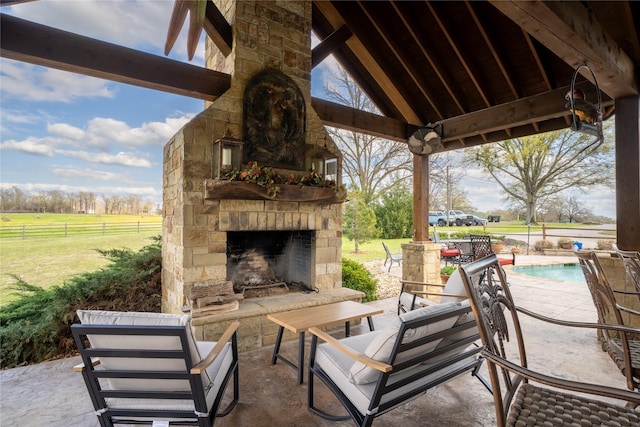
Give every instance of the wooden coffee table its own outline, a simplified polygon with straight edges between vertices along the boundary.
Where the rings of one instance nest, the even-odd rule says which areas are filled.
[[[279,327],[271,363],[275,365],[278,359],[298,371],[298,383],[303,384],[305,332],[311,327],[325,327],[332,324],[345,322],[345,335],[350,336],[350,321],[367,317],[370,330],[375,330],[371,316],[383,313],[383,309],[376,308],[368,305],[352,301],[343,301],[341,302],[266,315],[268,319],[279,325]],[[296,365],[279,354],[284,328],[299,334],[299,345],[298,364]]]

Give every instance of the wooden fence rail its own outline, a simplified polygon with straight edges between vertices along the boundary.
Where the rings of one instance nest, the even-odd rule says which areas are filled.
[[[155,231],[162,232],[162,222],[153,223],[137,222],[121,223],[81,224],[70,224],[66,223],[62,224],[32,225],[10,226],[4,226],[0,227],[0,239],[14,239],[68,237],[68,236],[110,234],[137,233],[148,231]]]

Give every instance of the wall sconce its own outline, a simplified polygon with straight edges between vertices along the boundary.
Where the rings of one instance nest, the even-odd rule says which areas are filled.
[[[313,159],[313,168],[325,181],[333,181],[337,183],[338,179],[338,160],[336,155],[329,151],[326,147],[326,141],[324,149],[319,147]]]
[[[243,142],[240,140],[231,136],[231,133],[228,129],[223,137],[213,142],[212,178],[217,179],[225,179],[225,175],[233,170],[240,171],[242,166],[243,146]]]

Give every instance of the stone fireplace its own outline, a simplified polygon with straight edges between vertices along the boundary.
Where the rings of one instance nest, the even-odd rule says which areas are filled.
[[[227,56],[222,55],[208,39],[205,64],[210,68],[232,74],[231,88],[216,100],[205,105],[205,109],[174,135],[164,147],[163,180],[163,312],[188,312],[190,289],[203,281],[232,280],[236,290],[268,282],[284,282],[291,292],[274,296],[244,298],[239,309],[192,319],[198,339],[215,339],[232,320],[240,319],[239,344],[244,350],[274,343],[277,327],[266,319],[266,313],[346,300],[361,300],[362,293],[341,287],[342,205],[335,200],[318,197],[246,197],[242,187],[221,192],[207,184],[212,179],[213,142],[226,135],[241,140],[260,141],[260,126],[247,126],[245,89],[253,77],[266,71],[274,71],[290,81],[288,90],[297,88],[305,103],[295,111],[303,111],[303,126],[298,125],[294,133],[287,127],[287,135],[295,134],[295,148],[283,150],[272,166],[281,174],[300,174],[310,169],[318,153],[332,152],[337,159],[340,174],[341,155],[310,104],[311,24],[311,3],[304,1],[236,1],[217,0],[213,1],[229,22],[234,22],[233,51]],[[244,158],[243,167],[251,160],[268,161],[275,148],[263,149],[252,147],[258,158]],[[275,113],[270,119],[270,138],[280,130],[276,126],[289,116]],[[286,167],[289,152],[295,153],[291,168]]]

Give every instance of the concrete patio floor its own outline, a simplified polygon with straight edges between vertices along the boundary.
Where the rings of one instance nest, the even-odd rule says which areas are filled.
[[[32,426],[63,427],[75,426],[90,427],[99,425],[80,374],[73,373],[71,367],[79,362],[78,356],[29,366],[0,371],[0,427],[27,427]],[[272,346],[240,353],[240,402],[231,414],[216,421],[216,426],[333,426],[338,427],[354,425],[351,421],[331,422],[319,418],[307,410],[307,371],[304,384],[298,386],[295,371],[281,362],[271,366]],[[572,379],[576,379],[625,388],[624,378],[606,353],[602,352],[594,331],[545,325],[541,328],[537,322],[521,317],[526,336],[529,365],[552,375]],[[377,419],[373,426],[491,426],[496,424],[492,397],[479,381],[468,374],[437,387],[428,393]],[[545,315],[568,320],[595,321],[596,315],[586,285],[572,282],[538,279],[507,271],[513,294],[517,304]],[[379,328],[396,314],[396,298],[390,298],[369,303],[383,308],[385,313],[374,317],[374,324]],[[316,403],[325,409],[343,413],[342,407],[322,385],[317,384]],[[519,256],[519,264],[538,264],[576,262],[575,257],[547,257]],[[297,353],[297,341],[289,341],[282,344],[281,353],[293,359]],[[352,327],[352,334],[366,332],[369,328],[364,324]],[[342,330],[333,335],[341,337]]]

